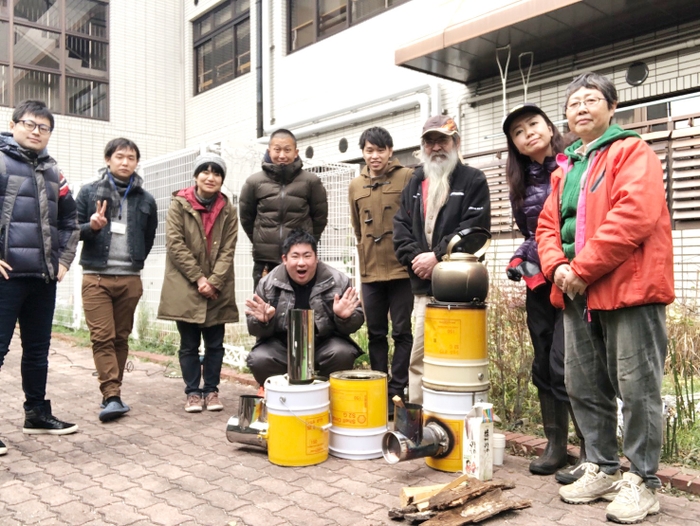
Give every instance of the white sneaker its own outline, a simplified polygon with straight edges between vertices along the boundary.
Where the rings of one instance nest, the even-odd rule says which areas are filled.
[[[624,473],[621,480],[615,484],[619,490],[618,494],[612,502],[606,507],[606,516],[608,520],[624,524],[628,524],[640,522],[648,515],[659,513],[660,505],[655,490],[648,488],[643,482],[642,478],[635,474],[629,473]]]
[[[619,470],[613,475],[608,475],[600,470],[598,465],[589,462],[581,464],[577,469],[584,471],[583,475],[575,482],[560,488],[559,493],[562,500],[568,503],[576,504],[589,503],[601,499],[612,501],[616,496],[619,490],[616,486],[616,483],[621,480],[621,474]]]

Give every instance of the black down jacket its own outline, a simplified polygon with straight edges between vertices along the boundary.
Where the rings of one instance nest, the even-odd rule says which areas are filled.
[[[48,280],[56,280],[59,262],[68,269],[74,258],[79,237],[76,209],[76,205],[66,182],[56,165],[55,160],[44,150],[37,155],[20,147],[9,134],[3,133],[0,138],[0,257],[13,268],[9,273],[10,279],[20,277],[36,277]]]

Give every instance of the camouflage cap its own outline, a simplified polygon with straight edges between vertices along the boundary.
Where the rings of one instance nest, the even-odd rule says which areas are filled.
[[[427,133],[436,132],[446,135],[451,136],[455,134],[459,136],[459,131],[456,123],[452,117],[445,115],[439,115],[428,118],[423,127],[423,131],[421,137],[424,137]]]

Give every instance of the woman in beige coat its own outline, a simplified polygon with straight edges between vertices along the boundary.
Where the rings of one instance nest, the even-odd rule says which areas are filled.
[[[225,323],[239,321],[235,299],[234,256],[238,226],[236,209],[221,191],[226,169],[224,160],[215,154],[203,154],[196,159],[194,173],[195,185],[175,193],[167,215],[166,230],[166,269],[158,314],[159,319],[175,320],[181,338],[179,357],[187,397],[186,412],[201,412],[203,408],[218,412],[224,408],[218,397],[218,387],[224,354],[223,340]],[[200,362],[199,349],[202,337],[205,345],[204,359]]]

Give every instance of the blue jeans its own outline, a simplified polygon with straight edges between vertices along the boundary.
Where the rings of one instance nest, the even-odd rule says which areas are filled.
[[[43,404],[45,399],[48,368],[48,356],[56,295],[56,281],[46,281],[39,278],[13,278],[6,280],[0,275],[0,368],[9,349],[16,323],[19,321],[21,342],[23,350],[21,364],[22,385],[25,396],[24,410],[30,410]]]
[[[588,461],[597,464],[604,473],[613,474],[620,468],[616,435],[617,419],[617,396],[622,400],[624,424],[623,452],[631,464],[630,471],[642,478],[649,488],[658,488],[662,484],[656,475],[661,451],[663,426],[661,389],[667,346],[664,305],[652,304],[607,311],[590,311],[590,322],[586,315],[584,298],[577,295],[573,301],[567,298],[564,313],[566,386],[576,418],[585,440]]]
[[[212,392],[218,392],[218,388],[225,350],[223,344],[225,329],[224,324],[204,328],[192,323],[177,321],[176,323],[181,339],[179,354],[179,359],[184,382],[185,382],[185,394],[201,394],[205,396]],[[200,361],[199,352],[200,342],[203,337],[205,348],[204,362]],[[199,388],[203,376],[204,383],[203,388]]]

